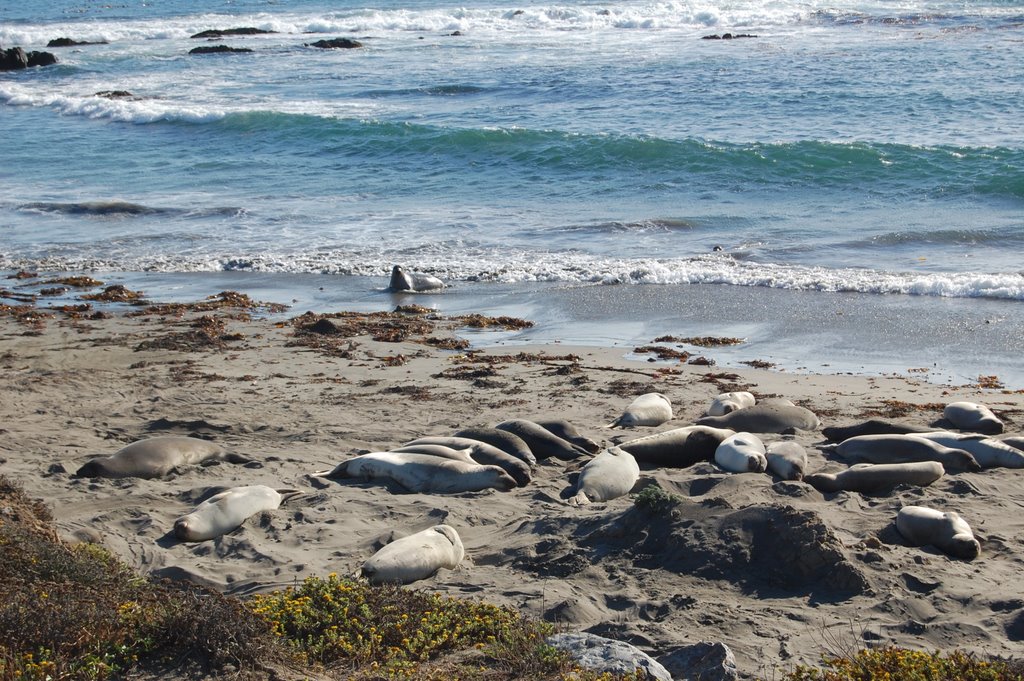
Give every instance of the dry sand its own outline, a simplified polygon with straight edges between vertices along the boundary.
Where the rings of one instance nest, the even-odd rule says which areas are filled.
[[[642,469],[640,476],[683,498],[674,515],[658,515],[635,507],[631,496],[578,508],[565,503],[571,475],[583,462],[544,461],[529,485],[506,493],[490,491],[442,496],[404,493],[376,484],[310,478],[358,452],[387,449],[415,438],[513,418],[566,418],[597,442],[612,442],[692,423],[719,392],[736,389],[786,397],[815,411],[825,425],[845,425],[882,413],[919,426],[934,422],[947,402],[964,399],[985,403],[1003,417],[1009,433],[1024,430],[1024,395],[891,378],[814,375],[629,361],[619,351],[554,345],[542,348],[491,348],[485,354],[527,355],[461,365],[458,353],[411,342],[376,342],[364,336],[335,344],[333,354],[295,344],[293,326],[260,319],[228,319],[215,348],[167,349],[188,341],[190,316],[118,316],[96,320],[51,319],[36,327],[0,317],[0,471],[49,503],[64,537],[99,541],[143,573],[191,579],[240,596],[294,584],[311,575],[351,574],[385,541],[443,521],[459,530],[468,556],[456,571],[443,571],[415,587],[507,605],[557,622],[566,630],[584,630],[633,643],[656,658],[695,641],[722,641],[734,651],[742,675],[774,678],[797,663],[815,663],[822,654],[887,643],[929,650],[958,648],[986,655],[1020,656],[1024,651],[1024,600],[1017,580],[1024,564],[1024,470],[997,469],[946,476],[928,489],[901,487],[889,495],[821,494],[803,483],[777,482],[767,474],[726,474],[708,462],[688,469]],[[195,467],[164,480],[77,479],[72,475],[86,460],[159,433],[210,438],[262,464]],[[304,495],[215,541],[187,545],[168,538],[173,522],[213,488],[257,483],[303,490]],[[981,540],[982,556],[973,562],[951,559],[933,549],[905,547],[893,526],[895,514],[906,503],[959,511]],[[639,393],[654,389],[671,398],[677,417],[663,426],[624,433],[603,428]],[[810,453],[810,470],[844,468],[814,447],[824,439],[816,431],[796,436]]]

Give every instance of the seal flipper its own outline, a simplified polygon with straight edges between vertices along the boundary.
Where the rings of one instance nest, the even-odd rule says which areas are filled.
[[[228,462],[234,464],[248,464],[254,462],[254,459],[232,452],[224,453],[223,459]]]
[[[314,477],[318,477],[332,479],[347,478],[352,477],[347,471],[350,461],[345,461],[340,463],[332,469],[328,471],[323,471],[311,474]]]
[[[280,505],[284,505],[288,502],[305,494],[301,490],[289,488],[275,490],[282,498]]]

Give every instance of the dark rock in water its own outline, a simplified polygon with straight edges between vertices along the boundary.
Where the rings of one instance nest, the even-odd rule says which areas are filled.
[[[313,43],[306,43],[305,46],[310,46],[325,49],[349,49],[363,47],[362,43],[355,40],[344,38],[334,38],[336,39],[324,40],[320,40]]]
[[[107,41],[79,41],[69,38],[64,37],[51,40],[47,43],[47,48],[53,48],[68,47],[90,45],[108,44]]]
[[[24,69],[28,67],[28,58],[22,47],[15,47],[0,52],[0,71],[15,70]]]
[[[259,29],[252,27],[240,27],[238,28],[204,30],[189,37],[193,39],[212,38],[217,38],[225,36],[254,35],[273,34],[277,31]]]
[[[94,96],[112,99],[128,98],[135,97],[132,93],[122,90],[108,90],[106,91],[100,91],[95,93]]]
[[[701,36],[703,40],[726,40],[746,38],[755,38],[759,36],[751,34],[739,34],[725,33],[720,35],[717,34]]]
[[[202,54],[225,53],[246,53],[253,52],[253,50],[246,48],[235,48],[224,45],[217,45],[215,46],[205,46],[194,48],[189,51],[189,54]]]
[[[677,679],[699,679],[703,681],[735,681],[739,677],[733,652],[722,642],[702,642],[681,647],[659,658],[658,662],[662,665]]]
[[[31,67],[52,65],[57,63],[57,59],[52,53],[48,52],[33,51],[28,53],[28,66]]]
[[[660,681],[672,681],[672,677],[664,667],[648,655],[631,644],[587,633],[561,633],[550,636],[546,639],[547,644],[568,653],[580,667],[600,673],[617,674],[627,674],[642,668],[645,673],[644,678]]]

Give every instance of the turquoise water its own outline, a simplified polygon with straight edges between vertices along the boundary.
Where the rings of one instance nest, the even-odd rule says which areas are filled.
[[[944,320],[955,313],[939,299],[1004,301],[998,315],[1017,324],[1024,316],[1024,134],[1024,2],[723,1],[613,2],[384,2],[125,2],[112,5],[82,1],[0,2],[0,45],[39,49],[58,36],[107,44],[54,49],[59,65],[0,76],[0,269],[91,270],[129,277],[152,273],[287,275],[292,288],[321,275],[352,275],[372,290],[395,262],[435,273],[457,288],[487,297],[487,285],[572,287],[617,284],[662,286],[723,285],[754,295],[765,289],[859,295],[877,307],[907,295],[937,303],[920,311]],[[245,26],[276,32],[214,40],[252,53],[191,56],[199,30]],[[355,50],[318,50],[304,44],[334,36],[356,38],[365,46]],[[725,32],[753,34],[753,39],[701,40]],[[95,92],[129,90],[131,98],[107,99]]]

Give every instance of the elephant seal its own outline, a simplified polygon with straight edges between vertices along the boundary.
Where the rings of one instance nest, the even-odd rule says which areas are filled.
[[[646,393],[635,398],[626,408],[622,415],[605,427],[612,428],[630,428],[640,426],[658,426],[672,419],[673,415],[671,403],[662,393]]]
[[[460,461],[467,463],[478,463],[471,457],[471,451],[467,448],[456,448],[438,443],[421,443],[416,441],[387,451],[398,453],[419,453],[446,459]]]
[[[564,460],[571,460],[589,454],[585,449],[554,434],[535,422],[523,419],[515,419],[502,422],[496,425],[495,428],[513,433],[522,439],[526,443],[537,460],[553,457]]]
[[[905,506],[897,513],[896,526],[900,534],[913,546],[932,545],[951,556],[968,560],[976,558],[980,553],[980,545],[974,536],[970,526],[956,512],[943,512],[923,506]]]
[[[336,478],[386,479],[394,481],[410,492],[419,493],[453,493],[477,491],[492,488],[507,492],[516,487],[516,481],[499,467],[469,463],[418,453],[374,452],[357,456],[341,463],[332,470],[313,474],[317,477]]]
[[[736,433],[732,430],[715,428],[707,426],[687,426],[657,433],[625,442],[617,446],[632,454],[638,462],[661,467],[688,467],[700,462],[713,460],[717,448],[722,441]]]
[[[965,433],[958,433],[947,431],[920,433],[919,436],[951,448],[962,449],[972,454],[983,469],[998,467],[1013,468],[1024,468],[1024,451],[1015,448],[1005,442],[981,434]]]
[[[577,491],[570,503],[576,505],[583,505],[592,502],[608,501],[628,494],[633,488],[639,478],[639,467],[635,458],[628,452],[618,447],[611,447],[595,457],[582,468],[577,481]]]
[[[557,419],[559,420],[540,420],[535,422],[553,434],[574,444],[586,450],[588,453],[595,454],[601,451],[601,447],[598,443],[583,435],[570,423],[565,420]]]
[[[888,434],[912,434],[929,431],[929,428],[908,425],[877,419],[871,419],[861,423],[843,427],[830,426],[823,429],[822,433],[829,442],[838,443],[850,438],[863,435]]]
[[[973,456],[965,450],[951,448],[913,434],[896,434],[892,435],[867,435],[850,438],[839,444],[832,446],[837,454],[848,461],[859,463],[875,463],[879,464],[902,463],[925,461],[936,461],[942,464],[946,470],[971,471],[980,471],[981,467]]]
[[[399,451],[412,447],[420,447],[438,445],[468,452],[471,460],[479,464],[499,466],[515,479],[520,487],[527,485],[532,479],[531,467],[525,462],[488,443],[467,438],[457,437],[423,437],[406,444]]]
[[[391,275],[389,287],[390,292],[422,292],[442,289],[445,285],[443,281],[432,275],[424,273],[409,271],[398,265],[394,265]]]
[[[992,435],[1003,433],[1004,423],[986,406],[971,402],[961,401],[947,404],[943,413],[944,417],[958,429]]]
[[[375,585],[390,583],[408,584],[432,576],[441,568],[454,569],[464,557],[464,547],[456,530],[450,526],[441,524],[391,542],[380,549],[364,563],[361,569],[362,575]]]
[[[766,456],[768,469],[783,480],[794,480],[798,481],[803,479],[807,465],[807,454],[805,449],[798,443],[791,441],[776,441],[766,445]]]
[[[537,463],[536,458],[525,441],[514,433],[489,427],[464,428],[456,432],[454,436],[467,438],[487,443],[497,447],[505,452],[522,460],[532,467]]]
[[[941,463],[933,461],[892,464],[857,464],[837,474],[817,473],[805,477],[804,481],[822,492],[850,491],[871,494],[889,491],[898,484],[908,484],[918,486],[928,486],[943,476],[945,471]]]
[[[200,503],[192,512],[177,519],[174,524],[173,533],[181,541],[196,542],[214,539],[236,529],[250,517],[261,512],[275,510],[287,499],[300,494],[299,490],[275,490],[263,484],[230,488],[213,496]]]
[[[786,401],[763,402],[731,412],[722,416],[707,416],[698,420],[696,425],[705,425],[720,428],[727,428],[738,432],[765,433],[792,433],[798,430],[817,430],[820,426],[820,421],[816,415],[808,409],[794,405]]]
[[[1012,447],[1019,450],[1024,450],[1024,437],[1020,436],[1006,436],[999,438],[999,441]]]
[[[722,441],[715,451],[714,460],[717,465],[726,471],[738,473],[749,472],[765,472],[767,465],[764,444],[757,436],[747,432],[738,432]]]
[[[137,441],[122,448],[110,456],[93,459],[79,468],[75,475],[79,477],[95,477],[116,478],[135,477],[147,479],[164,477],[183,466],[222,460],[234,463],[248,463],[252,460],[243,456],[227,452],[216,443],[196,438],[176,436],[160,436]]]
[[[720,394],[714,398],[706,413],[707,416],[722,416],[739,409],[756,405],[756,398],[752,393],[745,391],[737,391]]]

